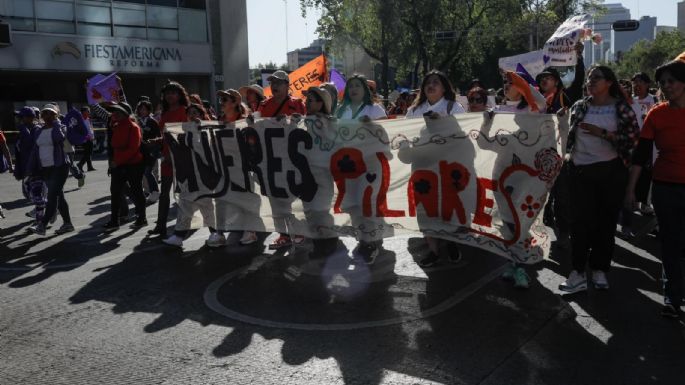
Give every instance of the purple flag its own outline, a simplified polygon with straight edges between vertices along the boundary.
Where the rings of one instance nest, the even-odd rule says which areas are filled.
[[[516,67],[516,73],[520,75],[523,78],[531,85],[535,87],[537,87],[538,86],[535,80],[523,66],[519,63]]]
[[[107,76],[101,75],[99,74],[88,80],[87,92],[87,96],[89,104],[97,104],[108,101],[119,102],[119,95],[120,87],[116,78],[116,73],[113,73]]]
[[[345,77],[341,74],[335,69],[331,69],[330,74],[330,81],[334,84],[338,91],[338,98],[341,99],[345,89],[346,81]]]
[[[86,142],[88,138],[89,132],[87,125],[80,111],[72,107],[69,112],[65,116],[62,122],[67,128],[67,138],[72,145],[80,145]]]

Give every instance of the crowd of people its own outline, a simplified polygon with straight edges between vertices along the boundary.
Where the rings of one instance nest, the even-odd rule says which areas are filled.
[[[573,269],[559,288],[569,294],[586,290],[590,284],[597,290],[609,290],[608,274],[613,256],[617,226],[625,237],[632,237],[632,214],[637,208],[647,215],[657,214],[665,286],[664,317],[681,317],[684,258],[681,236],[685,227],[685,68],[684,56],[665,64],[657,69],[655,89],[648,73],[637,73],[630,79],[619,79],[607,66],[594,66],[585,72],[580,44],[574,81],[566,88],[558,71],[551,66],[533,78],[527,74],[505,71],[500,91],[489,90],[476,78],[465,93],[465,106],[446,75],[436,70],[426,74],[418,90],[401,93],[385,107],[376,93],[375,83],[358,74],[348,79],[341,99],[333,83],[309,88],[304,101],[290,96],[288,73],[278,70],[268,77],[272,94],[268,99],[258,84],[218,92],[219,112],[197,94],[189,94],[182,84],[170,81],[160,91],[161,112],[154,114],[151,97],[141,97],[132,109],[121,87],[119,102],[84,107],[80,111],[88,129],[80,135],[69,135],[57,104],[47,104],[39,110],[28,106],[16,112],[18,134],[13,158],[0,131],[0,148],[4,158],[0,167],[13,172],[34,209],[28,214],[35,220],[28,230],[41,236],[60,213],[63,223],[55,232],[61,234],[74,231],[63,187],[70,173],[81,182],[85,179],[83,167],[95,172],[91,159],[93,135],[90,115],[106,122],[111,201],[110,218],[102,230],[115,231],[127,220],[138,228],[148,226],[146,206],[158,203],[156,225],[147,232],[171,246],[181,247],[193,229],[193,219],[199,210],[210,233],[206,246],[219,247],[226,245],[222,202],[206,198],[194,202],[178,198],[176,223],[170,235],[167,230],[173,174],[169,144],[163,135],[166,124],[216,119],[228,123],[249,117],[274,117],[298,114],[336,117],[340,119],[435,118],[471,112],[491,113],[554,114],[570,118],[566,160],[552,190],[545,211],[545,222],[555,230],[558,248],[570,250]],[[422,267],[434,266],[444,257],[451,263],[461,260],[460,248],[453,242],[427,236],[430,254],[419,262]],[[382,249],[382,241],[360,238],[354,254],[366,264],[373,264]],[[310,258],[325,258],[337,251],[338,237],[314,239]],[[519,288],[528,288],[530,279],[524,267],[513,263],[503,276]],[[304,236],[283,232],[269,245],[270,249],[289,248],[304,243]],[[239,241],[243,246],[260,242],[260,233],[243,230]],[[411,142],[401,142],[398,156],[402,159],[413,157]],[[84,151],[80,162],[74,162],[73,144],[82,144]],[[135,205],[135,216],[130,220],[128,199]]]

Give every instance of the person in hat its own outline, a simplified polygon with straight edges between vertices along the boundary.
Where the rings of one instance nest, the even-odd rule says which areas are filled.
[[[306,109],[304,104],[301,99],[292,97],[289,92],[289,85],[290,83],[288,75],[285,71],[277,70],[267,78],[270,83],[272,93],[272,97],[262,102],[257,110],[261,117],[266,117],[289,116],[293,114],[305,115]],[[287,233],[281,233],[279,237],[268,247],[273,250],[291,247],[294,244],[299,244],[303,242],[304,238],[300,236],[294,237],[294,241]]]
[[[152,108],[151,102],[147,99],[141,99],[138,103],[135,110],[136,120],[138,125],[142,130],[142,150],[145,164],[144,177],[145,182],[143,186],[147,191],[147,203],[152,204],[158,201],[160,195],[157,180],[153,172],[158,166],[161,155],[162,147],[160,142],[162,137],[158,122],[151,116]]]
[[[66,139],[66,127],[58,120],[59,108],[54,104],[45,104],[41,110],[41,115],[44,125],[39,129],[33,131],[33,147],[27,165],[26,172],[35,175],[41,174],[47,186],[47,203],[45,215],[37,223],[30,227],[29,231],[39,235],[45,235],[48,223],[58,210],[63,220],[63,225],[55,231],[58,235],[74,231],[69,212],[69,208],[65,198],[63,188],[69,173],[69,166],[70,160],[64,149],[64,143]]]
[[[111,146],[113,151],[110,163],[111,179],[110,189],[111,195],[111,219],[104,227],[106,232],[118,230],[120,223],[120,205],[124,199],[124,195],[127,187],[134,204],[137,216],[133,226],[139,228],[147,225],[145,201],[142,186],[142,181],[145,165],[141,151],[142,137],[142,130],[133,119],[131,107],[126,102],[108,104],[104,106],[111,114],[112,129]]]
[[[160,196],[158,206],[157,225],[151,230],[147,232],[151,235],[158,235],[166,239],[168,214],[170,205],[170,195],[173,179],[173,167],[171,157],[166,139],[163,138],[152,142],[162,144],[161,181]],[[159,123],[160,129],[163,135],[166,123],[183,122],[187,121],[186,109],[190,104],[190,99],[186,90],[179,82],[170,81],[161,89],[162,111]]]
[[[217,93],[221,107],[222,117],[222,121],[226,123],[231,123],[246,118],[248,114],[247,108],[243,102],[243,98],[242,94],[234,89],[229,89],[227,90],[219,90]]]
[[[510,71],[504,72],[504,84],[503,91],[506,100],[504,104],[496,106],[495,111],[500,112],[522,113],[529,112],[546,113],[546,100],[542,94],[527,80],[525,75]]]
[[[331,107],[330,112],[332,116],[336,113],[338,105],[339,90],[337,88],[334,83],[328,82],[320,85],[320,88],[322,88],[326,90],[330,95],[331,99]]]
[[[624,205],[632,211],[637,203],[636,190],[643,166],[651,162],[653,146],[657,148],[657,157],[652,169],[652,199],[659,226],[659,239],[664,278],[664,304],[661,312],[661,316],[678,320],[682,319],[683,313],[681,309],[685,295],[685,260],[682,244],[685,227],[685,132],[684,128],[685,116],[685,55],[667,63],[657,68],[655,77],[667,101],[657,105],[648,112],[641,131],[638,145],[632,155],[632,163],[628,185],[626,189]]]
[[[240,87],[238,91],[245,103],[252,112],[256,112],[261,104],[265,99],[264,92],[263,88],[256,84]]]
[[[577,58],[577,63],[575,67],[575,76],[571,86],[567,89],[565,88],[558,70],[554,67],[548,67],[536,76],[535,80],[539,87],[540,91],[545,97],[547,101],[547,113],[557,113],[563,109],[568,109],[577,101],[583,97],[583,86],[585,79],[585,69],[583,55],[584,46],[582,42],[578,42],[575,47]]]
[[[313,249],[309,254],[310,259],[326,258],[336,251],[339,239],[336,233],[325,229],[332,228],[334,224],[334,219],[330,212],[330,204],[333,200],[334,191],[333,182],[328,165],[309,164],[314,175],[320,175],[317,179],[318,185],[317,198],[311,202],[303,202],[304,213],[310,228],[310,232],[320,237],[312,238]],[[322,120],[330,119],[332,112],[332,100],[330,91],[322,86],[318,87],[312,86],[306,91],[306,107],[308,115],[312,118],[318,118]],[[337,95],[337,89],[334,94]]]
[[[87,164],[87,171],[89,172],[96,171],[92,163],[92,156],[94,144],[95,137],[90,118],[91,111],[88,106],[84,106],[80,109],[87,131],[87,136],[86,140],[83,144],[83,154],[80,161],[78,163],[78,167],[83,173],[83,166]]]
[[[295,114],[305,115],[305,106],[301,99],[292,97],[289,92],[289,87],[290,81],[288,75],[285,71],[277,70],[267,78],[270,83],[272,93],[272,97],[262,102],[259,106],[257,110],[262,117],[274,117],[283,115],[288,116]]]
[[[40,173],[31,174],[28,170],[28,164],[32,150],[35,144],[33,136],[34,131],[40,130],[40,126],[37,123],[39,117],[36,114],[36,109],[32,107],[26,106],[15,113],[19,119],[17,129],[19,133],[16,141],[14,145],[15,160],[14,177],[21,182],[23,195],[27,199],[35,206],[30,212],[26,213],[26,215],[36,220],[36,223],[41,221],[45,211],[45,207],[47,203],[47,187]]]

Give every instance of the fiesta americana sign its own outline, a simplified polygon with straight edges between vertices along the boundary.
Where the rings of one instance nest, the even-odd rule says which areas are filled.
[[[58,57],[68,55],[78,59],[101,59],[108,60],[112,67],[130,67],[153,68],[159,68],[163,62],[178,62],[182,61],[183,57],[179,48],[169,47],[163,47],[148,45],[130,45],[106,44],[89,44],[85,43],[80,47],[71,42],[60,42],[52,49],[52,57]]]

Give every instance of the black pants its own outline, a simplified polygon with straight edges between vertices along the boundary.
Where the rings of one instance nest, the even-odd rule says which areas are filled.
[[[61,166],[45,167],[42,170],[43,177],[47,186],[47,203],[45,215],[43,216],[42,223],[46,226],[50,219],[55,215],[55,211],[58,210],[65,224],[70,224],[71,222],[68,205],[65,199],[63,188],[69,174],[69,164],[65,164]]]
[[[623,204],[628,175],[628,170],[618,158],[611,161],[601,162],[583,166],[570,165],[571,201],[573,209],[573,219],[571,227],[572,255],[574,271],[584,272],[587,264],[593,270],[608,271],[610,266],[615,244],[614,234],[619,213]]]
[[[161,180],[161,188],[160,195],[158,203],[158,207],[157,228],[166,228],[166,224],[168,219],[168,214],[170,206],[170,194],[172,186],[173,180],[173,176],[166,176],[162,175]]]
[[[661,258],[666,280],[665,285],[665,297],[669,299],[671,304],[677,308],[682,305],[684,293],[683,283],[685,271],[685,250],[684,246],[685,226],[685,184],[677,184],[663,183],[654,181],[652,192],[652,199],[659,226],[659,237],[661,249]]]
[[[123,165],[115,167],[111,171],[111,183],[110,187],[111,197],[111,212],[112,222],[118,224],[122,201],[124,196],[127,183],[135,206],[136,213],[139,219],[145,218],[145,198],[143,194],[142,183],[144,168],[143,162],[135,165]]]
[[[570,163],[565,163],[560,172],[550,192],[547,204],[545,208],[544,217],[544,223],[549,226],[554,228],[559,234],[569,234],[570,230],[570,225],[572,220],[570,206],[570,190],[569,181],[570,177],[569,172]]]
[[[83,145],[83,153],[82,157],[78,163],[78,168],[82,170],[84,166],[87,162],[88,170],[92,170],[94,168],[92,164],[93,142],[92,140],[87,140]]]

